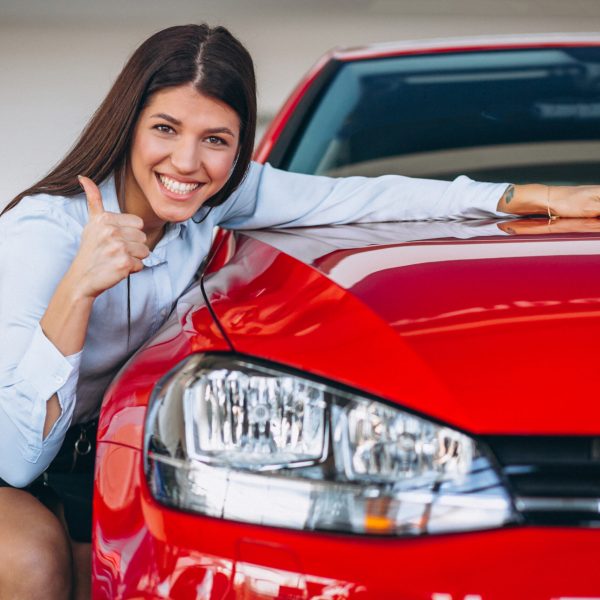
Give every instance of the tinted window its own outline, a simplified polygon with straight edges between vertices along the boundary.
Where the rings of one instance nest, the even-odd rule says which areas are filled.
[[[336,175],[359,174],[375,175],[395,172],[413,176],[448,178],[464,173],[479,179],[503,181],[538,180],[559,183],[597,181],[600,163],[600,48],[580,48],[477,52],[418,56],[368,60],[344,64],[324,93],[287,156],[284,166],[293,171]]]

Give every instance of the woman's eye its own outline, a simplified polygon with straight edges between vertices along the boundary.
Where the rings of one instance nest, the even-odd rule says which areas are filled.
[[[170,133],[174,131],[173,128],[168,125],[162,124],[158,124],[154,126],[155,127],[153,128],[162,133]]]
[[[227,145],[227,143],[223,138],[216,136],[210,136],[206,138],[209,143],[215,145]]]

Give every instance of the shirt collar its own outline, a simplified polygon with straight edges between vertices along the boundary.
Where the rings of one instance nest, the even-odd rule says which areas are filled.
[[[166,262],[166,258],[167,246],[173,241],[181,237],[187,225],[186,221],[181,223],[167,223],[163,236],[159,241],[148,257],[142,260],[142,263],[146,266],[151,267]]]

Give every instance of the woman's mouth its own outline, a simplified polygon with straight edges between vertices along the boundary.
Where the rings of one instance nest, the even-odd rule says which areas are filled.
[[[162,185],[163,188],[175,195],[183,198],[188,196],[201,186],[201,182],[187,183],[182,182],[162,174],[157,174],[157,178]]]

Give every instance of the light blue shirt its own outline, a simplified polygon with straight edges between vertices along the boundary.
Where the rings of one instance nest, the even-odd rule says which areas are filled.
[[[41,195],[27,197],[0,218],[0,477],[15,486],[25,486],[45,470],[58,451],[69,425],[97,417],[102,397],[112,378],[131,354],[161,327],[181,294],[186,290],[210,247],[214,226],[241,229],[405,220],[476,218],[505,215],[495,208],[507,184],[478,183],[461,176],[452,183],[395,176],[333,179],[285,172],[253,163],[242,185],[223,205],[213,208],[199,225],[191,221],[169,224],[162,239],[143,262],[145,269],[131,276],[131,341],[127,345],[127,288],[125,280],[101,294],[94,302],[83,351],[65,358],[45,336],[39,323],[57,286],[71,264],[79,248],[82,231],[89,218],[84,194],[72,197]],[[47,437],[42,439],[47,402],[56,392],[63,412]],[[113,177],[100,185],[106,211],[120,212]],[[206,216],[206,208],[201,208],[197,216]]]

